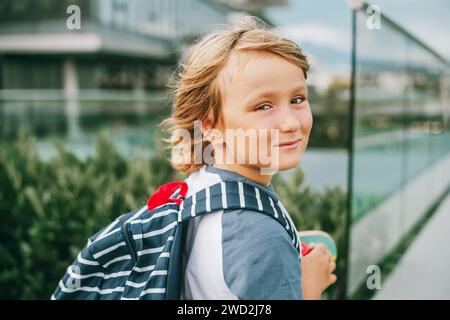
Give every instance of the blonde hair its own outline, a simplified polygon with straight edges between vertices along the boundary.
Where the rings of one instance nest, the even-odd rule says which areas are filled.
[[[168,127],[167,131],[172,135],[167,141],[171,149],[183,147],[190,152],[188,164],[175,162],[172,153],[171,164],[175,169],[184,173],[190,173],[196,171],[206,164],[203,159],[199,161],[194,161],[196,156],[194,150],[201,150],[201,156],[211,142],[194,138],[194,122],[204,120],[208,115],[212,115],[214,126],[221,123],[221,89],[224,83],[221,73],[233,52],[263,51],[276,54],[301,68],[306,79],[309,66],[307,58],[295,43],[276,34],[272,31],[258,18],[248,16],[243,19],[239,25],[223,30],[211,32],[199,39],[188,51],[175,74],[174,82],[169,84],[173,98],[172,115],[160,124]],[[185,142],[181,132],[190,132],[191,140]],[[179,146],[184,143],[189,143],[191,145]]]

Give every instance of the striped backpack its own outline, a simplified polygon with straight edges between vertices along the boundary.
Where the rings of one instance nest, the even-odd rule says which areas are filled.
[[[188,187],[185,182],[171,182],[160,187],[149,199],[146,206],[138,210],[124,214],[91,237],[85,247],[78,255],[61,280],[51,298],[56,299],[130,299],[161,300],[166,299],[179,300],[184,273],[182,259],[184,245],[186,222],[195,217],[219,210],[233,210],[243,208],[266,214],[278,221],[289,234],[293,244],[300,254],[300,247],[294,224],[279,200],[274,198],[256,186],[240,181],[222,181],[199,191],[185,199]]]

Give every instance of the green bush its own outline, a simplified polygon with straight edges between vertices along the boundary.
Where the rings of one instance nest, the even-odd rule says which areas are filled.
[[[35,150],[33,138],[28,135],[22,135],[16,142],[1,143],[0,164],[0,213],[2,218],[0,228],[0,299],[48,299],[56,287],[59,280],[78,253],[86,243],[88,237],[122,213],[135,209],[144,204],[149,195],[160,185],[168,181],[184,179],[172,169],[163,151],[148,160],[138,159],[129,160],[120,155],[109,140],[101,134],[96,140],[96,154],[82,162],[65,148],[61,142],[56,143],[58,151],[56,156],[46,161],[42,160]],[[331,233],[340,245],[343,238],[344,194],[338,189],[327,190],[324,194],[318,194],[307,188],[301,189],[303,176],[301,171],[296,171],[287,182],[275,176],[274,182],[275,188],[298,226],[302,229],[321,229]],[[342,272],[340,264],[337,271]],[[334,287],[330,291],[337,292]]]

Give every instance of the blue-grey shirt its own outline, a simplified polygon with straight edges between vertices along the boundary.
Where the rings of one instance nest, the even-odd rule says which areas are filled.
[[[189,220],[184,255],[185,277],[183,285],[181,298],[186,299],[303,299],[301,279],[300,257],[284,227],[271,217],[255,211],[242,209],[238,210],[222,210]],[[277,198],[271,186],[267,187],[253,182],[234,172],[205,165],[203,168],[192,174],[186,179],[189,189],[187,196],[203,188],[221,181],[228,180],[242,181],[257,186]]]

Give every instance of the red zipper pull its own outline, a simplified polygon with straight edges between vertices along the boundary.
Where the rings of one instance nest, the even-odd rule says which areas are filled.
[[[157,207],[170,202],[176,203],[180,205],[186,195],[188,189],[188,185],[184,182],[169,182],[159,187],[149,199],[147,202],[147,209],[150,211]],[[170,198],[178,189],[178,196],[174,198]]]

